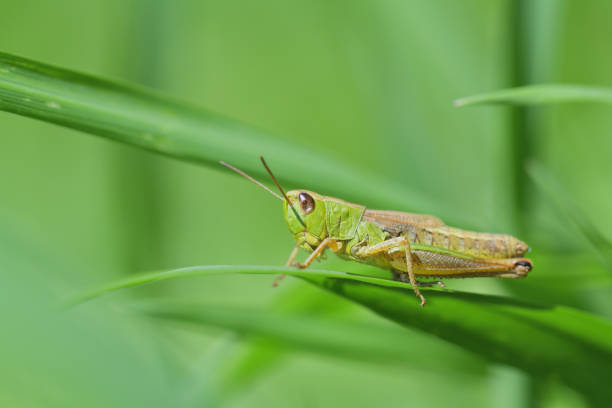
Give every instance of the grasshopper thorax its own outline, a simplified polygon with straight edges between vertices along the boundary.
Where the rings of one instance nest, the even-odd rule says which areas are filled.
[[[323,239],[327,237],[325,201],[325,197],[311,191],[305,190],[292,190],[287,193],[287,197],[291,204],[291,207],[287,201],[283,201],[284,216],[290,231],[296,240],[298,245],[304,249],[311,250],[317,247]]]

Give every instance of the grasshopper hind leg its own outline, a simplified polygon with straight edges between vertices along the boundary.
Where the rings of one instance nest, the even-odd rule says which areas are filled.
[[[391,271],[394,280],[403,282],[410,283],[408,273],[396,269],[392,269]],[[415,280],[417,286],[422,287],[429,287],[437,285],[443,288],[446,288],[445,284],[440,280],[430,281],[423,281]]]
[[[399,280],[409,283],[412,286],[416,296],[420,298],[422,307],[426,304],[425,298],[420,292],[413,269],[412,254],[408,238],[404,236],[399,237],[392,238],[374,245],[358,249],[354,255],[361,258],[366,258],[377,254],[387,252],[385,253],[395,252],[398,248],[403,248],[405,252],[405,263],[407,271],[405,272],[402,271],[399,276]]]

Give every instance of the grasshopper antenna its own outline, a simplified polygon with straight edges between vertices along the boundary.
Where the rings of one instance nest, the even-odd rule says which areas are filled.
[[[261,187],[268,192],[280,200],[283,201],[283,197],[276,193],[260,182],[255,179],[244,172],[229,164],[223,161],[218,162],[224,166],[230,169],[239,174]]]
[[[281,186],[279,182],[277,180],[268,166],[263,156],[259,156],[262,163],[271,177],[273,181],[276,185],[282,194],[282,195],[286,201],[301,224],[306,228],[306,224],[304,222],[301,218],[291,202],[288,198]]]

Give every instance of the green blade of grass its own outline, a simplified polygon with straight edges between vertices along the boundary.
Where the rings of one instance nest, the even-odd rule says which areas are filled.
[[[284,274],[292,276],[316,278],[322,281],[326,278],[336,278],[354,280],[383,286],[404,288],[412,290],[410,285],[402,282],[351,274],[343,272],[311,268],[307,271],[283,266],[230,265],[213,265],[209,266],[196,266],[164,271],[159,271],[137,275],[121,280],[80,295],[69,301],[67,305],[74,305],[85,302],[94,298],[113,291],[134,287],[155,282],[179,278],[232,273],[262,275],[276,274],[274,275]]]
[[[561,103],[582,102],[612,103],[612,88],[586,86],[580,85],[558,84],[544,84],[540,85],[532,85],[507,89],[460,98],[455,101],[455,106],[459,107],[476,105],[489,104],[528,105],[535,105]]]
[[[533,160],[527,163],[527,173],[536,186],[549,200],[558,210],[570,225],[574,226],[576,231],[584,237],[600,258],[605,267],[612,272],[612,244],[599,229],[591,221],[552,173],[537,161]]]
[[[486,372],[486,365],[451,346],[432,340],[426,336],[411,336],[410,332],[397,327],[347,321],[340,318],[326,318],[301,315],[282,315],[274,311],[215,304],[216,305],[170,300],[154,300],[138,303],[134,306],[137,311],[152,317],[199,327],[218,327],[251,337],[262,337],[274,343],[276,347],[290,347],[332,356],[400,366],[420,370],[446,371],[450,369],[463,369],[465,374],[482,375]],[[437,359],[431,359],[430,355],[435,355]]]
[[[0,52],[0,110],[42,120],[86,132],[173,158],[230,172],[219,165],[218,161],[226,161],[257,177],[269,180],[258,159],[260,154],[265,156],[280,180],[294,187],[316,189],[323,193],[361,202],[368,205],[389,206],[399,210],[409,209],[432,212],[457,220],[452,210],[410,189],[406,184],[385,179],[346,165],[320,153],[283,140],[228,118],[179,102],[145,89],[101,79]],[[376,194],[372,194],[364,185],[376,186]]]
[[[245,388],[252,387],[254,383],[261,379],[270,372],[272,368],[282,363],[293,355],[291,350],[273,346],[273,342],[269,338],[261,337],[252,337],[241,340],[242,346],[239,352],[221,369],[215,386],[216,392],[222,399],[233,394],[244,392]],[[304,285],[285,287],[283,291],[273,298],[267,309],[284,316],[306,314],[311,317],[325,318],[331,315],[337,316],[352,312],[354,306],[345,302],[341,298],[316,290],[304,290]]]
[[[612,324],[606,320],[566,307],[536,305],[501,297],[439,291],[427,294],[428,304],[425,309],[415,308],[409,295],[403,290],[335,279],[328,279],[322,283],[325,288],[369,308],[380,315],[404,325],[417,328],[459,345],[491,361],[510,365],[536,376],[558,376],[569,386],[579,391],[593,402],[600,405],[612,397],[612,392],[600,381],[612,364]]]
[[[415,328],[434,335],[458,345],[491,361],[514,366],[534,375],[557,375],[568,385],[581,392],[594,403],[601,403],[612,397],[612,393],[605,383],[609,369],[612,365],[612,324],[605,320],[567,307],[538,305],[495,296],[488,296],[431,289],[424,291],[429,303],[425,308],[419,307],[412,291],[408,285],[396,282],[329,271],[313,270],[304,271],[281,267],[255,266],[205,266],[153,273],[121,281],[83,295],[79,299],[86,300],[110,291],[168,279],[217,273],[274,274],[283,272],[303,279],[364,306],[384,317],[405,326]]]

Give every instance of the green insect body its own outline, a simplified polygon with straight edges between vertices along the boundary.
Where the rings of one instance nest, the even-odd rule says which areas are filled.
[[[223,162],[221,163],[259,185],[283,201],[284,216],[289,229],[297,243],[286,264],[303,268],[307,267],[328,248],[343,259],[360,262],[391,270],[395,279],[410,282],[422,305],[426,304],[418,286],[444,285],[439,281],[418,282],[415,277],[442,278],[484,277],[515,278],[525,277],[532,268],[531,260],[522,257],[529,249],[525,243],[509,235],[473,232],[450,227],[434,216],[386,210],[369,210],[364,206],[305,190],[291,190],[286,195],[262,157],[262,162],[283,195],[279,196],[245,173]],[[303,263],[294,263],[299,247],[313,253]]]
[[[418,285],[427,286],[432,282],[417,282],[414,277],[458,278],[462,277],[491,276],[505,278],[525,277],[532,267],[531,261],[521,257],[529,250],[525,243],[509,235],[472,232],[446,226],[434,216],[379,210],[369,210],[363,206],[304,190],[295,190],[287,193],[283,206],[285,219],[298,247],[314,253],[305,263],[295,266],[306,267],[329,246],[342,259],[365,263],[393,271],[396,278]],[[288,263],[293,264],[294,253]],[[422,296],[416,287],[418,295]]]
[[[352,204],[341,200],[328,197],[324,197],[312,192],[304,190],[297,191],[290,191],[287,195],[293,206],[299,213],[306,225],[302,225],[300,221],[285,200],[283,204],[284,216],[290,231],[293,235],[299,247],[311,251],[317,248],[325,238],[330,238],[340,242],[352,242],[360,236],[364,225],[361,221],[365,207]],[[307,214],[300,206],[300,195],[304,196],[312,197],[313,208]],[[350,248],[350,244],[345,247]]]

